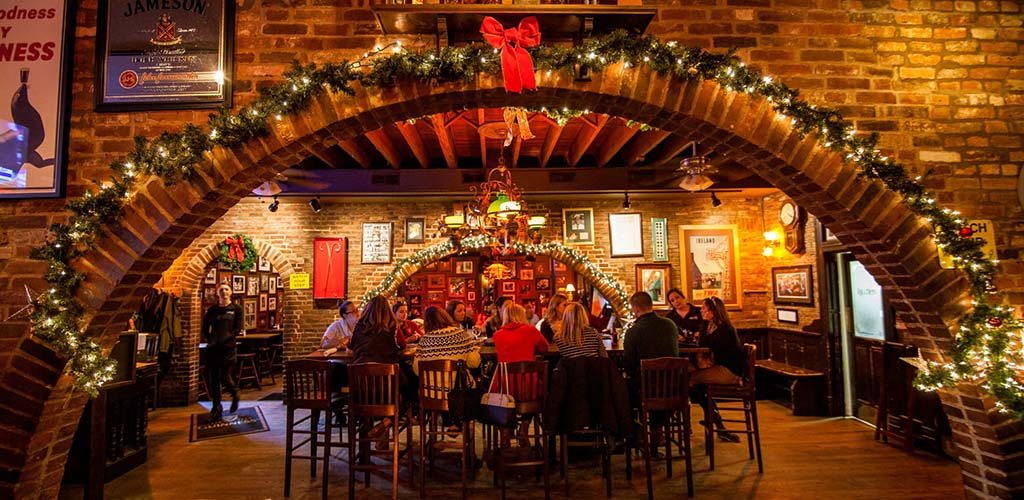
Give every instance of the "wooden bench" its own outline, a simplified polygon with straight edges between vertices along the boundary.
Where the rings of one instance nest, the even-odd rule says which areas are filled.
[[[789,394],[789,403],[794,415],[819,415],[824,413],[825,379],[825,373],[795,366],[769,359],[758,359],[755,365],[759,373],[757,385],[758,392],[762,394],[770,394],[781,390]]]

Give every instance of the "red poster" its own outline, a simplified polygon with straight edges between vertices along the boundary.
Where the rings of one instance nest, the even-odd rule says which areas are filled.
[[[343,238],[315,238],[314,246],[313,294],[315,299],[337,299],[346,297],[347,255],[347,240]]]

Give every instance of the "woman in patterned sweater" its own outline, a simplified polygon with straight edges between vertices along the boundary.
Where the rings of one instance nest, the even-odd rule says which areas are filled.
[[[562,358],[595,357],[608,357],[601,336],[589,323],[589,317],[583,305],[577,302],[571,302],[566,307],[560,331],[553,337]]]
[[[420,339],[419,346],[414,358],[413,369],[418,374],[419,361],[439,360],[448,359],[465,361],[468,367],[472,369],[479,367],[481,360],[479,350],[472,336],[458,325],[454,319],[442,308],[435,306],[429,306],[424,313],[424,323],[425,335]]]

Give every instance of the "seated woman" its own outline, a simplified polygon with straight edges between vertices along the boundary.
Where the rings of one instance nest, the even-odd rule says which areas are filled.
[[[464,361],[469,368],[475,368],[479,367],[481,360],[479,349],[475,344],[475,339],[465,330],[459,326],[456,322],[445,310],[435,306],[429,306],[425,312],[424,317],[424,326],[426,333],[421,339],[414,359],[413,368],[415,372],[419,373],[418,365],[421,361],[450,359]]]
[[[692,393],[692,399],[706,408],[708,403],[705,390],[700,390],[708,384],[737,385],[742,384],[742,376],[746,362],[745,355],[735,328],[731,325],[723,301],[717,297],[707,297],[703,302],[701,309],[702,318],[706,324],[700,335],[699,345],[710,349],[710,358],[698,358],[697,369],[690,374],[690,386],[695,389]],[[720,438],[726,441],[739,442],[738,436],[730,433],[720,433]],[[716,411],[712,417],[717,428],[724,429],[724,423]]]
[[[521,305],[510,303],[505,308],[505,318],[504,325],[494,333],[494,344],[498,362],[503,363],[521,361],[533,361],[535,353],[545,353],[548,349],[548,342],[536,329],[528,324],[525,309]]]
[[[537,324],[537,328],[547,341],[552,341],[562,328],[562,323],[568,298],[565,294],[557,293],[551,297],[543,318]]]
[[[465,304],[458,300],[450,300],[446,308],[446,312],[455,322],[461,329],[468,331],[473,331],[475,327],[475,324],[473,320],[467,312],[467,308]]]
[[[396,338],[399,346],[404,349],[409,342],[416,342],[423,336],[423,329],[415,322],[408,318],[409,309],[407,304],[401,301],[396,301],[392,308],[397,323]]]
[[[581,303],[571,302],[566,306],[561,329],[554,337],[554,341],[562,358],[593,357],[608,357],[600,333],[589,324],[589,315]]]

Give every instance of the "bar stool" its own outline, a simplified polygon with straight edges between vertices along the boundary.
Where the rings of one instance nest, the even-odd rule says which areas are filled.
[[[505,363],[508,377],[509,393],[515,398],[518,426],[526,426],[526,434],[519,436],[530,442],[529,446],[521,446],[503,447],[499,442],[495,449],[495,475],[499,478],[502,492],[502,500],[506,499],[506,484],[507,468],[529,468],[542,467],[545,492],[545,500],[550,499],[549,436],[544,429],[542,417],[547,390],[548,363],[543,361]]]
[[[210,399],[208,385],[206,370],[206,366],[200,364],[198,374],[198,383],[197,400]]]
[[[287,408],[286,427],[286,451],[284,496],[288,497],[290,493],[291,471],[292,459],[297,458],[310,459],[310,478],[316,478],[317,450],[323,445],[322,498],[327,498],[332,426],[332,401],[330,385],[330,363],[317,360],[295,360],[287,362],[285,375],[286,387],[284,402]],[[309,443],[309,455],[295,455],[295,450]],[[297,409],[309,410],[309,414],[299,420],[295,421],[295,413]],[[305,434],[309,436],[298,444],[294,444],[294,434]],[[326,414],[324,430],[319,432],[319,424],[321,412]],[[309,430],[299,430],[298,426],[308,421]],[[322,442],[317,440],[322,436]]]
[[[691,449],[690,443],[689,360],[685,358],[663,357],[659,358],[641,360],[640,373],[641,382],[640,391],[640,406],[639,410],[640,422],[639,448],[644,458],[648,498],[653,500],[653,487],[651,471],[651,454],[650,431],[653,426],[650,417],[650,412],[662,412],[664,419],[659,425],[665,438],[665,456],[667,477],[672,478],[672,463],[671,448],[674,440],[685,460],[688,497],[694,497]],[[628,480],[631,476],[631,453],[628,449],[626,455],[627,462],[626,469]]]
[[[414,486],[412,455],[411,451],[412,433],[411,426],[406,425],[406,448],[400,452],[399,445],[400,422],[399,369],[398,364],[370,363],[349,365],[349,409],[348,430],[349,456],[351,461],[349,469],[349,500],[355,500],[356,471],[364,471],[364,484],[369,487],[369,472],[373,470],[392,470],[392,499],[397,500],[398,474],[400,454],[408,454],[411,481]],[[379,440],[368,435],[375,419],[391,419],[392,423],[385,431],[388,435],[390,451],[371,452],[371,444]],[[371,455],[385,456],[390,454],[392,463],[387,465],[374,465],[371,461]],[[360,449],[357,456],[357,445]]]
[[[467,467],[470,474],[475,478],[475,455],[474,423],[470,421],[457,422],[460,428],[458,440],[445,441],[445,436],[452,437],[444,427],[443,416],[449,411],[448,402],[448,394],[453,386],[458,375],[457,362],[452,360],[419,361],[419,418],[420,430],[419,471],[421,480],[420,485],[420,498],[426,498],[425,464],[429,460],[432,472],[435,455],[445,451],[457,451],[461,453],[461,463],[462,498],[467,499]]]
[[[741,385],[726,385],[708,384],[707,389],[708,404],[705,409],[705,436],[707,452],[709,456],[710,470],[714,470],[714,438],[716,433],[729,432],[747,435],[749,458],[755,459],[755,449],[759,473],[763,473],[763,467],[757,413],[755,379],[756,345],[750,344],[744,344],[747,361],[745,379]],[[716,409],[720,412],[742,412],[744,419],[722,419],[723,422],[745,423],[745,430],[727,429],[716,429],[712,417]]]
[[[238,353],[237,358],[239,373],[238,384],[240,389],[245,382],[251,382],[258,390],[262,390],[256,359],[256,353]]]
[[[273,372],[274,352],[270,346],[261,345],[257,348],[256,357],[257,367],[259,370],[258,374],[261,379],[265,376],[269,376],[273,385],[277,383]]]
[[[284,367],[284,362],[283,343],[279,342],[274,342],[271,346],[273,356],[272,360],[272,368],[279,373],[283,373]]]

